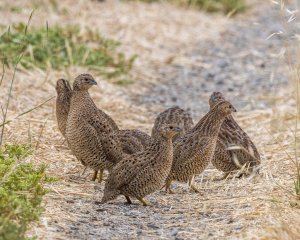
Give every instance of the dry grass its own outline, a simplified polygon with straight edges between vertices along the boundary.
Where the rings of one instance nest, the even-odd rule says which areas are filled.
[[[34,163],[44,163],[48,165],[47,172],[60,178],[59,182],[47,185],[51,192],[44,199],[45,211],[39,223],[33,225],[29,234],[37,235],[39,239],[70,239],[70,226],[74,224],[83,228],[91,223],[98,232],[114,231],[102,224],[108,219],[130,237],[139,237],[136,222],[157,223],[163,231],[159,234],[153,230],[143,230],[148,238],[168,235],[164,231],[182,227],[177,236],[185,238],[189,237],[235,239],[296,239],[299,234],[298,222],[300,209],[293,190],[295,175],[295,165],[287,155],[295,156],[299,150],[295,148],[293,131],[296,117],[295,107],[296,103],[290,88],[280,90],[277,97],[272,100],[275,107],[271,109],[237,113],[236,119],[247,131],[257,145],[263,157],[261,175],[243,179],[217,182],[212,179],[221,174],[210,167],[203,176],[197,177],[196,182],[204,194],[200,195],[187,193],[184,185],[177,186],[178,195],[167,195],[161,192],[155,193],[149,198],[154,206],[150,208],[144,208],[135,205],[131,207],[122,204],[122,200],[118,199],[114,205],[99,207],[93,203],[102,196],[103,187],[89,181],[90,176],[85,175],[86,179],[78,177],[83,168],[67,148],[56,126],[54,100],[49,102],[6,126],[4,142],[27,142],[29,138],[36,149],[33,157],[30,161]],[[45,0],[38,1],[19,1],[14,4],[21,10],[17,12],[6,10],[0,10],[4,25],[22,21],[28,18],[33,2],[41,6],[32,20],[32,25],[39,25],[47,20],[51,24],[59,23],[95,26],[103,35],[123,42],[122,50],[130,54],[140,54],[132,74],[138,81],[127,89],[99,80],[101,87],[93,89],[91,94],[98,106],[108,112],[122,128],[137,127],[149,133],[156,113],[161,107],[149,110],[146,106],[139,106],[130,101],[130,93],[144,92],[148,84],[158,80],[157,68],[170,63],[183,62],[190,64],[190,60],[185,58],[184,53],[195,43],[201,39],[219,38],[221,31],[231,21],[218,16],[210,16],[191,10],[182,11],[169,5],[147,5],[136,3],[127,4],[111,1],[103,3],[80,1],[72,8],[67,7],[72,1],[66,0],[54,7]],[[57,78],[66,76],[72,78],[86,69],[81,68],[71,69],[67,71],[18,70],[7,119],[14,119],[17,115],[55,95],[54,85]],[[7,90],[13,72],[7,69],[1,88]],[[1,103],[7,92],[2,90],[0,94]],[[129,217],[123,212],[128,212],[140,219]],[[83,216],[88,217],[88,223],[81,222]]]
[[[233,15],[244,11],[246,7],[245,5],[245,1],[243,0],[169,0],[170,3],[176,4],[182,7],[192,7],[197,9],[201,9],[208,12],[224,12],[222,13]],[[139,1],[148,2],[154,2],[158,0],[141,0]]]

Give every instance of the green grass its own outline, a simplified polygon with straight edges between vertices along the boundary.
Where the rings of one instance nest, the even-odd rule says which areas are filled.
[[[4,149],[0,150],[0,239],[3,240],[17,240],[27,239],[24,235],[28,227],[29,223],[38,219],[43,210],[41,206],[42,197],[46,194],[46,190],[43,186],[43,182],[50,182],[54,180],[53,178],[47,178],[45,174],[45,164],[38,167],[35,167],[30,163],[23,162],[25,158],[31,155],[33,151],[29,145],[5,145]]]
[[[78,26],[74,26],[62,27],[58,26],[37,28],[31,28],[28,32],[25,24],[21,23],[14,26],[7,31],[2,27],[3,34],[0,37],[0,59],[8,66],[14,65],[22,52],[23,54],[20,65],[28,69],[35,67],[42,69],[55,69],[59,70],[70,67],[71,65],[82,66],[92,69],[106,78],[117,78],[127,74],[130,70],[136,56],[127,57],[122,53],[117,50],[120,44],[112,40],[103,38],[99,33],[87,30],[82,34]]]
[[[183,6],[190,6],[204,10],[208,12],[222,12],[226,14],[230,13],[233,14],[244,11],[246,7],[245,4],[245,0],[166,0],[168,1],[175,4]],[[155,2],[160,0],[142,0],[140,1],[149,2]]]

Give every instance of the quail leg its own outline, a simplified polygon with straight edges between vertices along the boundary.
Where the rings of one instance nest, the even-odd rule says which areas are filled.
[[[171,194],[175,194],[176,193],[172,190],[171,190],[170,186],[167,191],[167,192]]]
[[[100,170],[99,175],[98,182],[101,183],[103,179],[103,174],[104,170],[102,170],[104,169]]]
[[[128,196],[124,195],[126,199],[128,204],[132,204],[132,202],[130,198]]]
[[[224,173],[224,175],[220,178],[215,179],[218,181],[221,181],[225,179],[229,176],[230,172],[226,172],[228,173]]]
[[[98,173],[99,172],[95,170],[92,178],[92,181],[95,181],[97,177]]]
[[[191,176],[190,178],[189,176],[188,182],[188,186],[191,187],[193,181],[193,177],[195,176]]]
[[[193,192],[199,193],[199,190],[194,186],[196,185],[192,184],[193,176],[191,176],[188,181],[188,185],[190,188],[191,189],[195,191]]]
[[[196,187],[196,186],[192,184],[191,186],[190,184],[190,187],[194,192],[199,193],[200,192]]]
[[[172,181],[171,179],[171,181],[167,181],[166,185],[165,186],[165,190],[167,193],[174,194],[174,193],[170,188]]]
[[[137,198],[143,205],[144,206],[151,206],[142,198]]]
[[[247,173],[241,173],[239,174],[238,174],[237,178],[239,179],[247,175],[245,174]]]

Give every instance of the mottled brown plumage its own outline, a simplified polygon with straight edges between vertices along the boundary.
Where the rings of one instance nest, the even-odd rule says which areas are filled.
[[[98,109],[89,95],[88,90],[90,87],[97,84],[93,77],[88,74],[82,74],[75,78],[73,86],[73,91],[71,99],[70,109],[66,126],[66,136],[69,146],[73,153],[82,164],[96,170],[94,171],[100,170],[101,175],[104,169],[110,170],[113,166],[115,164],[122,159],[123,155],[119,139],[112,126],[105,116],[102,111]]]
[[[119,128],[113,119],[107,114],[103,110],[97,109],[98,114],[104,119],[106,119],[107,122],[116,133],[118,134],[121,147],[124,153],[131,154],[142,150],[151,143],[151,137],[147,134],[141,131],[136,129],[124,130],[119,130]],[[72,90],[68,81],[63,79],[57,80],[56,90],[58,94],[56,104],[56,112],[59,129],[65,137],[65,131],[68,114],[69,113]],[[95,171],[92,180],[94,181],[97,177],[99,171]],[[102,173],[100,173],[99,181],[103,180],[102,179]]]
[[[184,110],[177,106],[175,106],[167,109],[159,114],[156,118],[152,130],[151,138],[155,138],[156,134],[160,134],[157,132],[161,125],[166,124],[172,124],[181,128],[182,132],[175,137],[174,137],[173,141],[174,141],[178,138],[183,135],[189,130],[193,127],[194,124],[191,115],[188,111]]]
[[[126,130],[117,130],[115,131],[118,136],[122,150],[123,153],[127,154],[131,154],[144,150],[147,146],[151,144],[152,140],[150,136],[147,134],[139,130],[135,129]],[[95,181],[97,177],[99,171],[95,171],[92,180]],[[103,180],[102,179],[102,174],[104,174],[100,172],[99,181]]]
[[[115,121],[107,114],[102,110],[98,109],[99,115],[100,113],[103,117],[104,118],[105,118],[110,125],[114,131],[118,131],[119,129],[119,128]]]
[[[102,110],[98,109],[99,114],[105,118],[112,127],[114,131],[118,132],[121,143],[122,148],[124,152],[130,154],[138,151],[143,149],[151,143],[152,139],[149,135],[140,130],[136,129],[130,129],[120,130],[118,126],[112,118],[106,113]],[[72,90],[68,81],[60,78],[57,82],[56,90],[58,95],[56,105],[57,120],[60,131],[65,135],[65,130],[68,114],[69,113]]]
[[[254,166],[259,165],[260,163],[260,155],[256,147],[249,137],[237,123],[231,115],[228,115],[225,119],[221,127],[219,134],[214,156],[212,159],[212,164],[219,170],[225,173],[223,178],[226,178],[230,172],[240,169],[246,164],[248,164],[249,169],[252,170]],[[211,109],[220,102],[225,100],[224,96],[219,92],[215,92],[210,96],[209,103]]]
[[[172,125],[162,125],[160,129],[160,136],[158,136],[154,139],[152,144],[145,149],[145,150],[126,157],[115,166],[111,172],[105,185],[104,194],[102,201],[102,203],[115,199],[119,195],[124,195],[129,203],[131,204],[130,197],[133,197],[137,199],[145,205],[148,205],[143,199],[145,196],[159,189],[163,186],[171,168],[173,157],[173,149],[172,138],[181,130],[177,127]]]
[[[118,134],[119,136],[123,152],[128,154],[132,154],[143,150],[152,143],[152,138],[147,134],[139,130],[135,129],[127,129],[125,130],[119,130]]]
[[[56,115],[58,126],[59,129],[63,136],[65,137],[66,124],[70,106],[70,102],[72,94],[72,90],[70,85],[68,81],[64,79],[58,79],[56,85],[56,90],[57,94],[56,103]]]
[[[172,181],[187,182],[193,190],[198,191],[192,183],[193,176],[202,173],[212,159],[214,153],[218,135],[221,126],[226,116],[235,111],[235,108],[228,101],[222,101],[213,108],[198,122],[196,126],[174,142],[174,158],[171,171],[166,181],[166,190],[171,192],[170,187]]]

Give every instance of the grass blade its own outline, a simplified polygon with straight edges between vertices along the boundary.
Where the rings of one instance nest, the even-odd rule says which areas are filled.
[[[25,27],[24,35],[25,34],[26,36],[28,29],[29,25],[33,15],[34,11],[35,10],[32,10],[27,23]]]
[[[5,108],[3,116],[3,122],[6,122],[7,114],[8,109],[11,97],[11,94],[15,78],[15,74],[16,74],[17,67],[23,56],[22,54],[17,61],[14,67],[13,75],[10,86],[8,94]],[[4,125],[0,126],[1,127],[2,127],[1,131],[0,142],[0,146],[2,145],[4,130]]]
[[[3,121],[0,125],[0,127],[2,127],[11,122],[28,113],[29,113],[42,106],[54,98],[56,97],[54,96],[51,97],[43,102],[34,107],[29,109],[26,111],[19,114],[13,119],[5,121]]]
[[[5,72],[4,59],[2,61],[2,71],[0,83],[0,88],[1,86],[4,78]]]

